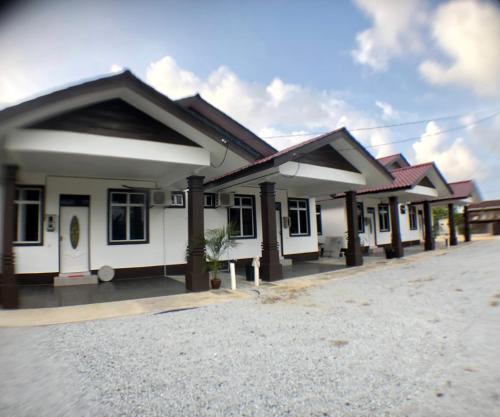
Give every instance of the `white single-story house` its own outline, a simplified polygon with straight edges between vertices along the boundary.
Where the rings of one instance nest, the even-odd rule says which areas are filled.
[[[482,201],[482,196],[475,182],[471,180],[467,180],[463,181],[448,183],[453,192],[452,196],[448,198],[434,200],[431,205],[434,207],[448,207],[448,218],[443,220],[443,224],[445,231],[447,231],[449,235],[449,241],[451,245],[455,245],[458,243],[456,235],[455,218],[454,216],[455,212],[462,212],[464,221],[464,237],[465,241],[471,241],[471,225],[468,220],[467,212],[470,205],[478,203]],[[480,223],[476,223],[475,227],[479,229],[484,229],[485,224]]]
[[[402,154],[398,154],[378,160],[390,170],[394,178],[393,182],[384,186],[362,189],[357,192],[357,224],[361,245],[366,248],[373,248],[379,246],[392,246],[396,256],[403,256],[403,245],[407,245],[419,243],[424,239],[427,249],[434,249],[432,234],[432,217],[430,209],[430,202],[437,199],[452,197],[452,190],[434,163],[428,163],[411,166]],[[341,193],[326,199],[318,201],[318,209],[321,213],[322,228],[320,242],[326,243],[329,238],[342,238],[344,247],[346,247],[347,216],[345,206],[345,194]]]
[[[202,237],[205,230],[232,223],[237,226],[234,238],[240,243],[227,257],[248,263],[254,257],[261,257],[261,278],[268,280],[281,279],[281,258],[304,259],[318,256],[317,200],[341,193],[346,193],[348,212],[355,213],[357,190],[383,189],[394,183],[394,176],[375,159],[343,128],[279,152],[267,143],[198,96],[174,102],[126,71],[119,74],[72,86],[0,111],[0,162],[2,166],[2,181],[0,218],[2,230],[1,300],[4,307],[17,307],[17,286],[26,283],[53,283],[55,278],[94,276],[101,267],[108,266],[114,270],[115,278],[185,273],[187,290],[198,291],[209,289]],[[447,189],[433,166],[421,176],[433,181],[434,188],[424,183],[405,188],[408,200],[429,194],[434,198],[444,196]],[[347,265],[360,264],[359,242],[352,238],[348,250]],[[352,215],[346,226],[350,234],[355,237],[356,218]]]

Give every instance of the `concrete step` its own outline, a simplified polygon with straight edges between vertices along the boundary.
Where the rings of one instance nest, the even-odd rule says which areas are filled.
[[[79,285],[96,284],[98,283],[98,279],[97,275],[88,274],[84,275],[80,274],[62,274],[55,277],[54,280],[54,286],[64,286]]]

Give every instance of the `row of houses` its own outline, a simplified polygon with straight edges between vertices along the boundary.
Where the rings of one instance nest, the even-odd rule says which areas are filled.
[[[450,211],[450,244],[456,244],[453,215],[456,209],[480,198],[472,181],[449,184],[434,163],[411,166],[401,154],[377,160],[344,128],[279,151],[197,95],[177,101],[171,100],[126,71],[119,74],[72,86],[3,110],[0,114],[0,161],[2,165],[2,183],[0,213],[2,240],[1,300],[4,307],[17,307],[19,284],[52,284],[57,277],[90,276],[104,266],[111,266],[116,278],[184,274],[187,289],[193,291],[209,290],[209,283],[202,240],[205,230],[231,224],[235,226],[233,238],[240,243],[227,255],[242,265],[260,257],[260,277],[265,280],[281,279],[283,262],[315,259],[335,241],[345,251],[347,267],[363,263],[363,249],[385,246],[397,257],[404,256],[404,245],[424,241],[426,250],[434,249],[431,205],[447,204]]]

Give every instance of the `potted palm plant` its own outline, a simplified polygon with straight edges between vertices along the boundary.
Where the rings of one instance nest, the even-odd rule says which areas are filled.
[[[230,249],[236,246],[239,243],[231,238],[231,234],[232,226],[227,227],[223,226],[215,229],[210,229],[206,231],[204,241],[207,261],[210,273],[211,285],[213,289],[218,289],[221,285],[221,281],[219,277],[219,273],[222,261],[220,260],[227,252]]]

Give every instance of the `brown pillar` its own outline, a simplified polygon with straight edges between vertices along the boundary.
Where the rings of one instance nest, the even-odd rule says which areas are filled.
[[[4,208],[3,231],[3,242],[2,265],[2,269],[0,286],[1,292],[1,303],[4,308],[18,308],[18,292],[15,274],[15,266],[13,249],[14,231],[14,212],[15,188],[17,167],[13,166],[3,166],[4,193],[3,200]]]
[[[453,203],[449,203],[448,206],[448,214],[449,238],[450,244],[451,246],[455,246],[458,244],[457,240],[456,231],[455,218],[454,214],[455,212]]]
[[[468,212],[468,207],[466,206],[464,206],[464,210],[463,214],[464,218],[464,238],[465,242],[470,242],[471,240],[471,235],[469,219]]]
[[[204,177],[200,176],[191,176],[187,178],[188,184],[188,246],[186,278],[186,289],[193,291],[202,291],[209,290],[209,284],[208,269],[206,264],[206,260],[204,242],[204,190],[203,183]]]
[[[355,266],[359,266],[363,264],[363,260],[358,230],[358,219],[357,215],[358,213],[356,197],[356,191],[350,191],[346,193],[346,200],[345,198],[347,220],[348,234],[348,244],[346,256],[346,265],[350,267]]]
[[[263,238],[262,245],[262,255],[260,263],[260,269],[259,274],[261,278],[266,281],[273,281],[283,279],[282,266],[279,260],[279,256],[277,236],[275,193],[275,184],[270,182],[264,182],[260,184],[260,188],[262,223],[262,234]]]
[[[425,235],[425,241],[424,246],[426,251],[435,249],[435,243],[433,235],[432,226],[432,212],[430,204],[427,200],[423,204],[424,217]]]
[[[399,216],[399,212],[398,197],[392,195],[389,199],[391,222],[391,228],[392,248],[394,252],[395,257],[400,258],[404,256],[404,251],[401,238]]]

